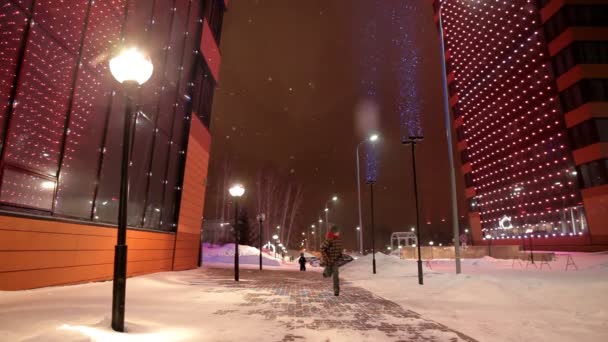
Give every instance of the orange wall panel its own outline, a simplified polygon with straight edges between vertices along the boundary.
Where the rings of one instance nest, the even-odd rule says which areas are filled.
[[[608,184],[596,187],[582,190],[582,196],[589,228],[592,238],[592,243],[597,244],[608,244]]]
[[[585,164],[598,159],[608,158],[608,143],[596,143],[573,151],[573,155],[576,166],[577,165]]]
[[[16,290],[47,286],[77,283],[95,280],[110,280],[113,272],[114,248],[116,241],[116,228],[108,226],[96,226],[76,223],[0,215],[0,290]],[[127,242],[129,246],[127,271],[129,275],[153,272],[171,269],[175,234],[141,231],[129,229],[127,233]]]
[[[208,131],[195,114],[192,116],[183,182],[183,188],[178,221],[178,226],[175,245],[175,254],[173,264],[173,270],[179,270],[188,269],[197,267],[200,243],[205,192],[211,137]]]

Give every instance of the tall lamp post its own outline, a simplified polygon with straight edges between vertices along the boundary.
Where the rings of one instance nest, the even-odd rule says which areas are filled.
[[[457,194],[456,179],[454,163],[453,148],[451,124],[450,114],[449,95],[447,76],[447,70],[445,58],[445,42],[443,28],[443,19],[442,15],[443,5],[450,0],[440,1],[438,11],[441,57],[443,89],[444,105],[444,113],[448,151],[450,174],[452,221],[454,239],[456,272],[457,274],[461,274],[460,246],[459,235],[459,226],[457,200]]]
[[[356,231],[358,243],[361,249],[360,250],[360,254],[363,255],[362,244],[362,238],[361,227],[356,227]]]
[[[326,220],[325,219],[326,225],[326,233],[330,232],[329,231],[329,203],[338,201],[338,196],[335,195],[330,198],[330,199],[326,201],[324,209]]]
[[[235,242],[234,265],[234,280],[239,282],[239,252],[240,232],[239,221],[238,214],[239,216],[238,203],[238,199],[245,193],[245,189],[241,184],[236,184],[229,189],[230,194],[234,199],[235,215],[234,222]]]
[[[265,219],[265,213],[261,213],[257,215],[257,217],[259,224],[259,269],[261,270],[263,269],[262,262],[262,251],[263,245],[262,247],[263,235],[263,223]]]
[[[423,140],[423,136],[410,136],[407,141],[403,141],[403,144],[411,145],[412,164],[413,170],[414,189],[416,217],[416,227],[415,227],[417,243],[416,243],[418,251],[418,261],[417,259],[419,285],[423,285],[423,272],[421,256],[421,248],[422,242],[420,233],[419,210],[418,194],[417,183],[417,174],[415,152],[415,146],[419,141]]]
[[[356,159],[357,183],[358,205],[358,211],[359,225],[358,230],[361,230],[361,238],[362,236],[363,224],[362,220],[361,197],[360,182],[361,184],[360,169],[360,164],[359,149],[361,145],[367,142],[372,142],[372,143],[376,142],[379,138],[379,134],[372,134],[370,137],[362,141],[357,145],[356,150]],[[360,253],[363,254],[363,243],[362,238],[359,240]]]
[[[370,192],[371,214],[371,229],[372,239],[371,237],[372,243],[372,266],[373,274],[376,274],[376,269],[375,248],[375,241],[374,220],[374,203],[373,190],[373,186],[375,182],[373,180],[369,180],[368,183],[370,186]]]
[[[117,239],[117,243],[115,247],[112,308],[112,329],[119,332],[124,332],[127,261],[127,245],[126,241],[127,223],[128,184],[129,180],[128,171],[130,159],[130,149],[132,142],[132,127],[134,119],[133,98],[138,87],[144,83],[151,77],[153,70],[153,65],[150,59],[134,47],[124,50],[110,60],[109,65],[111,74],[122,86],[126,99],[126,105],[123,128],[122,154],[119,205]]]

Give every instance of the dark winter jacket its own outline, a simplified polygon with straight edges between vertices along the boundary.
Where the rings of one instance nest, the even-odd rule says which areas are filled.
[[[303,256],[301,256],[298,261],[300,265],[305,265],[306,263],[306,258]]]
[[[343,248],[343,244],[341,239],[337,236],[331,236],[322,244],[321,248],[322,260],[322,264],[328,266],[332,266],[336,264],[342,255]]]

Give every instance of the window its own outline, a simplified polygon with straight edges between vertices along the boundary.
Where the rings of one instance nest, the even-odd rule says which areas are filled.
[[[608,26],[608,5],[602,4],[598,4],[596,5],[568,5],[564,6],[545,23],[545,31],[547,40],[550,41],[555,38],[569,27],[576,26]]]
[[[468,206],[469,212],[479,212],[480,208],[479,207],[479,203],[477,199],[478,198],[473,197],[473,198],[468,199]]]
[[[108,82],[102,82],[97,73],[90,71],[86,67],[82,67],[79,71],[68,128],[69,132],[66,138],[62,163],[59,174],[59,181],[56,199],[55,212],[66,216],[90,219],[91,215],[103,140],[103,135],[106,115],[111,93]]]
[[[5,116],[13,91],[13,86],[16,75],[18,58],[27,22],[27,17],[13,5],[9,2],[0,5],[0,35],[2,38],[0,54],[0,127],[4,127],[6,116]],[[0,139],[4,138],[0,131]]]
[[[474,179],[472,173],[468,172],[464,174],[465,184],[466,187],[469,188],[473,187],[475,186]]]
[[[218,45],[220,41],[221,35],[221,30],[223,22],[223,15],[224,9],[222,0],[208,0],[206,3],[205,17],[206,17],[209,23],[211,29]]]
[[[588,102],[600,101],[598,102],[608,101],[608,79],[583,79],[560,93],[560,98],[564,112],[569,112]]]
[[[61,150],[65,124],[65,119],[72,90],[72,80],[76,62],[74,58],[51,37],[38,26],[32,26],[20,76],[18,91],[14,99],[18,104],[14,108],[9,127],[4,161],[18,167],[56,178]]]
[[[113,224],[117,223],[125,97],[108,71],[108,57],[122,40],[128,41],[132,37],[142,37],[154,63],[153,77],[142,87],[134,100],[136,115],[130,167],[130,202],[128,208],[128,222],[131,226],[170,231],[175,230],[180,197],[184,158],[183,149],[187,120],[194,101],[203,109],[205,117],[209,118],[215,81],[208,74],[198,52],[201,27],[201,1],[179,0],[80,0],[66,1],[44,0],[0,1],[0,127],[7,127],[4,137],[0,133],[0,144],[3,148],[0,175],[0,205],[9,210]],[[210,20],[219,40],[223,10],[222,1],[208,1]],[[200,80],[198,92],[194,92],[195,76]]]
[[[555,76],[558,77],[566,72],[576,65],[579,64],[608,64],[608,41],[579,41],[573,43],[558,53],[553,60],[553,67],[555,72]]]
[[[608,119],[604,118],[593,119],[587,120],[573,127],[568,129],[568,131],[571,143],[573,149],[578,149],[599,142],[608,142]]]
[[[598,186],[608,184],[608,159],[600,159],[602,160],[597,160],[581,165],[577,166],[577,170],[579,174],[579,184],[581,188],[586,188]]]

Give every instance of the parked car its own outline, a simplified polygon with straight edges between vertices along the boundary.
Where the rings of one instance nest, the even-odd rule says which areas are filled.
[[[342,266],[354,260],[355,259],[351,256],[346,254],[342,254],[341,258],[338,261],[338,266]],[[314,267],[317,267],[321,266],[320,263],[320,259],[315,256],[307,256],[306,259],[309,264]]]
[[[319,267],[320,265],[320,259],[315,256],[309,256],[305,257],[308,263],[313,267]]]
[[[342,266],[354,260],[352,256],[346,254],[342,254],[341,258],[338,261],[338,266]]]

